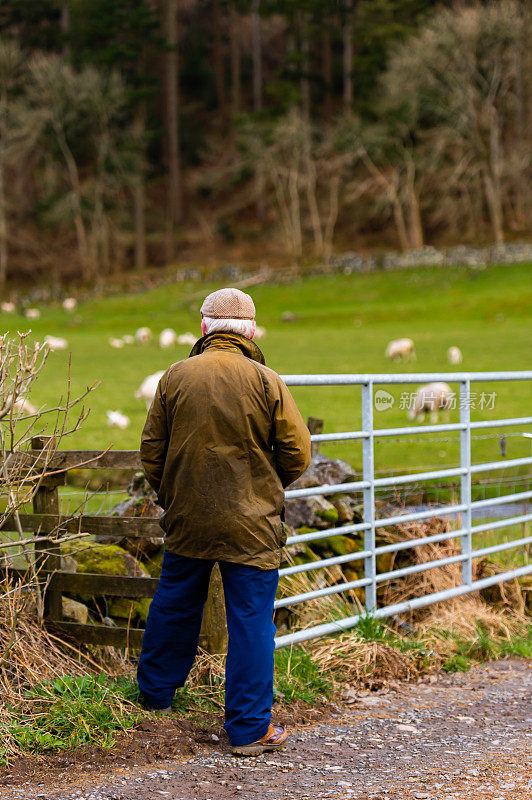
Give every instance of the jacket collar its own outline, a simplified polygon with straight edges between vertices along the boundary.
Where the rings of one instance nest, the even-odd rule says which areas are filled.
[[[261,364],[265,364],[264,356],[259,347],[253,341],[242,335],[230,332],[214,332],[199,339],[193,347],[188,357],[196,356],[204,352],[208,349],[227,350],[241,353],[247,357]]]

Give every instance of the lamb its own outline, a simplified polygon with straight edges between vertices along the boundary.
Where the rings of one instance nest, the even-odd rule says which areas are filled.
[[[187,333],[177,336],[177,343],[180,345],[187,345],[192,346],[197,342],[197,337],[189,332],[185,332]]]
[[[176,344],[177,338],[176,332],[170,328],[166,328],[160,333],[159,340],[159,344],[162,349],[164,349],[172,347]]]
[[[409,338],[402,338],[400,339],[393,340],[388,343],[385,354],[387,359],[392,360],[402,359],[406,361],[411,359],[415,361],[416,357],[413,341]]]
[[[259,340],[265,337],[266,333],[266,329],[264,327],[260,326],[256,326],[254,337],[255,339],[259,339]]]
[[[431,423],[436,424],[438,417],[438,411],[442,409],[448,412],[451,406],[454,394],[449,385],[443,382],[432,382],[420,387],[416,393],[411,407],[408,412],[408,417],[412,420],[416,418],[420,421],[424,419],[426,414],[430,414]]]
[[[68,312],[74,312],[77,307],[77,300],[72,297],[68,297],[63,300],[62,305],[63,309],[67,311]]]
[[[37,408],[32,404],[25,398],[19,397],[16,401],[15,399],[14,408],[22,415],[32,415],[37,413]]]
[[[0,304],[0,310],[5,313],[14,313],[16,309],[15,304],[9,301],[5,301]]]
[[[116,427],[120,429],[126,429],[130,425],[130,421],[129,417],[128,417],[118,410],[107,410],[107,422],[108,426],[112,427]]]
[[[49,348],[52,352],[56,350],[64,350],[68,348],[68,344],[67,340],[61,337],[57,337],[50,335],[45,336],[45,341]]]
[[[159,371],[146,377],[141,384],[139,388],[135,393],[135,399],[143,399],[146,401],[146,405],[148,409],[153,401],[160,380],[164,373],[164,371]]]
[[[112,348],[119,349],[123,348],[124,347],[124,343],[123,339],[118,338],[114,337],[110,337],[109,340],[109,344]]]
[[[36,308],[27,308],[24,313],[27,319],[35,319],[35,320],[40,318],[41,314],[40,310]]]
[[[463,358],[462,353],[459,347],[455,346],[450,346],[447,352],[447,357],[450,364],[455,365],[462,363]]]
[[[133,336],[129,334],[125,334],[122,338],[124,345],[129,345],[134,344],[135,340],[134,336]]]
[[[152,335],[151,329],[148,327],[141,327],[136,331],[135,336],[136,341],[140,344],[145,345],[151,341]]]

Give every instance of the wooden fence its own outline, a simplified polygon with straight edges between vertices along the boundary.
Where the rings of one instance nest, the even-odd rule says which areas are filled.
[[[62,619],[62,593],[120,597],[135,599],[153,597],[158,584],[158,579],[149,577],[136,577],[70,572],[61,570],[60,536],[55,534],[76,534],[80,532],[97,535],[99,542],[106,539],[163,537],[157,518],[84,515],[60,515],[58,486],[67,484],[68,470],[84,465],[91,469],[125,469],[138,470],[142,469],[138,451],[69,451],[55,452],[47,466],[47,476],[36,492],[33,502],[33,514],[18,514],[21,531],[32,533],[41,540],[35,542],[35,558],[41,584],[46,587],[45,600],[45,620],[77,642],[120,647],[141,648],[143,629],[131,627],[109,626],[102,624],[80,624]],[[226,643],[225,618],[222,589],[218,571],[213,570],[209,594],[200,641],[203,647],[211,652],[222,652]],[[24,456],[37,459],[42,456],[43,438],[33,438],[31,451]],[[14,518],[9,518],[1,525],[4,531],[16,530]],[[42,539],[53,532],[55,536],[50,540]]]

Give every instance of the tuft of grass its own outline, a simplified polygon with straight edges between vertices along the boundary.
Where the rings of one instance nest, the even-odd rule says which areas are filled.
[[[333,680],[327,674],[320,670],[319,665],[312,660],[310,652],[301,647],[296,647],[278,650],[275,654],[275,681],[274,696],[289,704],[297,699],[310,703],[331,695],[334,688]]]
[[[90,744],[108,748],[114,744],[114,732],[134,727],[142,715],[135,703],[138,693],[134,681],[117,682],[102,674],[98,676],[92,675],[63,676],[48,683],[38,684],[28,691],[25,698],[27,702],[12,708],[2,738],[16,748],[26,752],[40,752],[50,750],[68,750]],[[6,763],[10,752],[7,747],[0,750],[0,763]]]

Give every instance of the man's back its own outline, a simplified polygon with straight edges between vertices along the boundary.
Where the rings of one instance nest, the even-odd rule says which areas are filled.
[[[149,480],[158,492],[165,514],[162,525],[167,535],[166,548],[183,556],[245,563],[267,569],[278,566],[283,538],[281,516],[284,494],[282,489],[305,469],[310,456],[310,436],[290,394],[277,374],[263,365],[260,350],[242,335],[222,333],[210,335],[200,342],[197,355],[171,366],[162,378],[142,436],[141,458]]]

